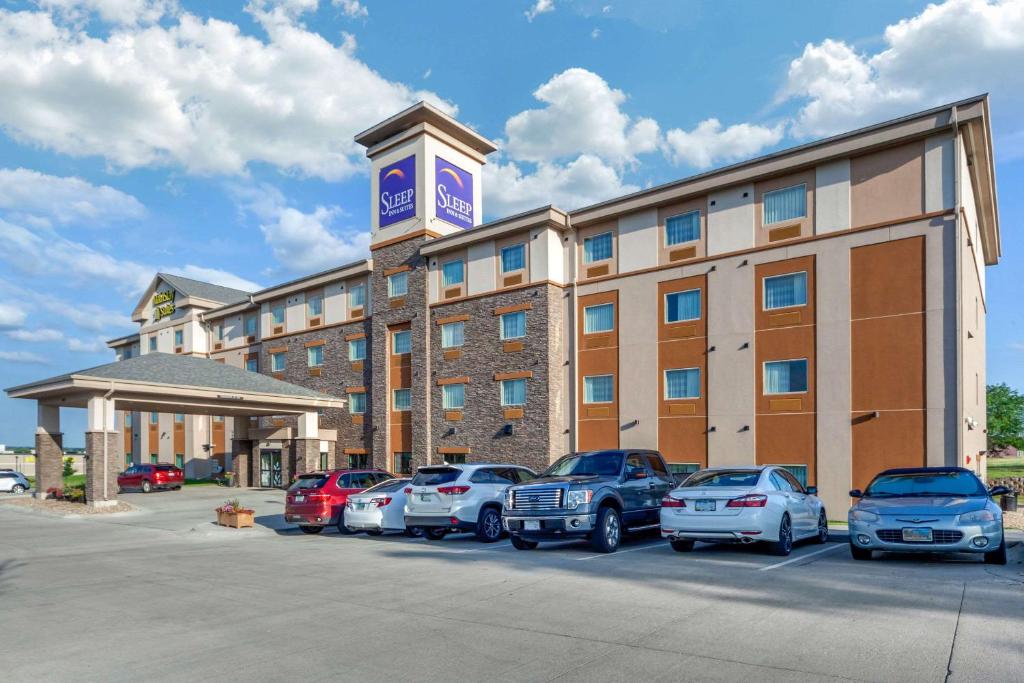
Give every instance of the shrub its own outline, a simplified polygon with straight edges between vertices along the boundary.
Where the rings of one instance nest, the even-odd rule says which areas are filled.
[[[63,462],[63,477],[69,477],[75,475],[74,466],[74,459],[70,457],[66,457]]]
[[[83,503],[86,501],[85,488],[84,486],[73,486],[64,488],[63,493],[63,499],[68,502]]]

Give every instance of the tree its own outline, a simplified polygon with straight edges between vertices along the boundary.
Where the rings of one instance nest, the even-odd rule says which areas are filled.
[[[1005,383],[987,386],[987,421],[989,449],[1001,449],[1011,445],[1019,449],[1024,449],[1024,395],[1005,384]]]
[[[74,460],[70,457],[66,457],[63,462],[63,477],[69,477],[75,475],[74,468]]]

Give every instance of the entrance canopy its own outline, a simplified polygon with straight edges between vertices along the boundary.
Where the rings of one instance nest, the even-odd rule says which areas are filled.
[[[33,399],[51,406],[87,408],[91,399],[101,395],[113,400],[115,410],[239,416],[303,414],[323,408],[345,408],[346,400],[260,374],[207,359],[188,356],[155,352],[6,389],[9,398]]]

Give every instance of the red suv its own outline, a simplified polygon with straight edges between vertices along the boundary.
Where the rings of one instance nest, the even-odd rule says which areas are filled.
[[[184,472],[174,465],[166,464],[138,464],[130,467],[118,476],[117,482],[120,489],[136,488],[141,489],[144,494],[156,489],[180,489],[184,482]]]
[[[285,508],[285,521],[298,524],[303,533],[312,534],[320,533],[326,525],[336,525],[340,534],[351,534],[344,524],[344,512],[349,495],[361,492],[377,484],[395,478],[391,474],[382,470],[359,470],[343,469],[326,472],[315,472],[300,475],[287,490]]]

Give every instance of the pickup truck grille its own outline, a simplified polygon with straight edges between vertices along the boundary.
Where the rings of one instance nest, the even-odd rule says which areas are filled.
[[[512,501],[511,509],[516,510],[536,510],[556,508],[562,508],[562,496],[563,490],[560,488],[551,488],[549,489],[540,489],[514,490],[512,493]]]

